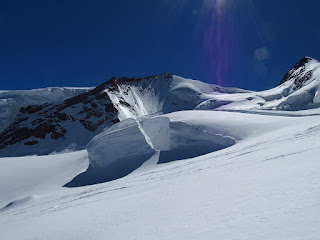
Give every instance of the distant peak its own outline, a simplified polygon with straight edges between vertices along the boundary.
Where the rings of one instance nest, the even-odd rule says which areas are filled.
[[[314,58],[307,56],[306,56],[303,58],[301,59],[306,59],[310,61],[317,61],[318,63],[318,60]]]
[[[306,56],[307,57],[304,57],[298,61],[294,67],[294,70],[300,69],[299,68],[304,66],[311,61],[316,60],[310,57]]]
[[[294,79],[298,81],[299,83],[301,76],[302,76],[306,74],[309,76],[310,74],[309,72],[305,74],[306,66],[309,62],[314,61],[319,62],[313,58],[307,56],[305,57],[304,57],[297,62],[294,67],[287,72],[281,81],[278,85],[278,86],[292,79]],[[299,81],[297,80],[299,77]]]

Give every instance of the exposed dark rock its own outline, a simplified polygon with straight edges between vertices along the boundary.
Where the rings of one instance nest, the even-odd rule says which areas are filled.
[[[42,110],[44,106],[40,105],[30,105],[26,107],[22,107],[20,110],[21,113],[33,114]]]
[[[28,138],[32,135],[32,130],[31,130],[26,127],[21,128],[17,129],[13,129],[15,130],[11,133],[11,130],[9,126],[9,129],[8,129],[0,134],[0,149],[2,149],[8,146],[22,141]]]
[[[117,118],[115,119],[112,120],[112,121],[114,124],[119,122],[121,121]]]
[[[28,117],[20,117],[22,118],[18,118],[16,121],[16,124],[18,124],[28,119]]]
[[[101,126],[105,121],[106,120],[100,120],[97,124],[97,126]]]
[[[80,120],[81,124],[88,130],[93,132],[96,131],[98,126],[88,121],[82,120]]]
[[[46,121],[44,119],[40,118],[39,119],[35,119],[37,120],[32,121],[32,125],[36,125],[40,123]]]
[[[129,103],[125,102],[124,100],[120,100],[119,102],[122,106],[123,105],[127,107],[131,107]]]
[[[95,109],[99,106],[95,103],[93,102],[92,102],[90,102],[91,107]]]
[[[105,92],[104,92],[100,94],[95,98],[98,100],[100,100],[109,99],[109,97],[107,93]]]
[[[117,82],[119,84],[128,84],[134,82],[138,82],[142,80],[147,80],[156,79],[160,77],[163,77],[169,79],[173,77],[173,74],[171,73],[164,73],[157,75],[153,75],[141,78],[133,78],[123,77],[118,79]]]
[[[39,142],[35,140],[31,141],[28,141],[24,143],[24,145],[31,146],[38,144]]]
[[[55,116],[56,117],[61,121],[65,121],[68,120],[68,117],[66,113],[61,113],[57,112]]]
[[[117,84],[117,79],[114,77],[112,78],[107,82],[110,84],[109,89],[109,91],[119,91],[118,82]]]
[[[119,111],[114,107],[115,106],[111,103],[107,104],[104,104],[105,110],[107,112],[117,113]]]
[[[51,138],[54,139],[58,139],[64,137],[64,133],[53,131],[51,135]]]
[[[55,126],[51,125],[47,123],[42,123],[36,127],[33,131],[33,136],[34,136],[38,138],[44,139],[48,133],[56,131],[55,130]]]

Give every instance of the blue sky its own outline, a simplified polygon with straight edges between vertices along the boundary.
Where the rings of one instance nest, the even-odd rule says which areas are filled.
[[[119,0],[94,0],[86,1],[76,0],[34,1],[0,0],[0,89],[27,89],[51,86],[94,86],[114,76],[119,77],[123,76],[138,77],[168,72],[188,78],[198,79],[207,82],[253,90],[261,90],[273,87],[279,82],[288,69],[304,56],[310,56],[320,60],[320,37],[319,14],[320,0],[282,0],[278,1],[264,0]]]

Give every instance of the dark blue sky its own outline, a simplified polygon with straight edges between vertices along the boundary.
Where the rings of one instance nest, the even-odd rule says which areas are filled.
[[[255,1],[251,0],[93,0],[88,1],[76,0],[33,1],[0,0],[0,89],[27,89],[51,86],[94,86],[113,76],[120,76],[138,77],[166,72],[172,72],[177,75],[223,85],[255,90],[271,88],[279,82],[287,70],[293,66],[302,56],[309,56],[320,59],[320,19],[319,14],[320,0],[282,0],[278,1],[264,0]]]

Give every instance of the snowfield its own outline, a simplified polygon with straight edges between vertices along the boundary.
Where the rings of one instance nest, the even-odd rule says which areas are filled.
[[[172,239],[318,239],[320,235],[319,223],[320,205],[319,199],[320,195],[320,119],[318,110],[302,112],[297,116],[276,116],[253,113],[191,111],[169,114],[168,118],[222,134],[233,136],[238,142],[234,145],[225,149],[194,158],[158,164],[159,153],[157,153],[131,174],[115,181],[75,188],[61,188],[71,177],[83,172],[89,162],[85,151],[53,155],[46,157],[4,158],[0,160],[1,192],[2,205],[10,204],[2,208],[0,215],[0,231],[3,239]]]
[[[189,240],[210,240],[214,239],[233,240],[269,239],[276,240],[319,240],[320,234],[320,65],[315,59],[304,58],[285,76],[281,85],[268,91],[254,92],[233,88],[224,88],[174,76],[149,78],[126,82],[119,81],[117,86],[104,91],[117,110],[119,122],[107,127],[93,137],[84,150],[65,150],[42,156],[32,155],[21,157],[0,157],[0,239],[90,239]],[[50,139],[48,148],[55,149],[54,140]],[[4,116],[1,120],[11,121],[11,117]],[[2,109],[7,108],[8,97],[6,103]]]

